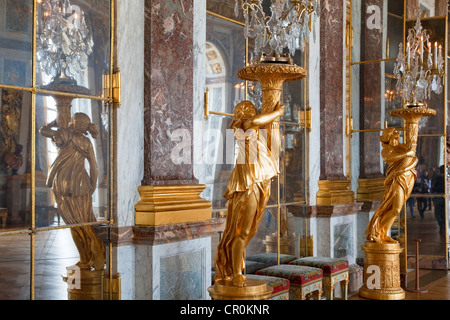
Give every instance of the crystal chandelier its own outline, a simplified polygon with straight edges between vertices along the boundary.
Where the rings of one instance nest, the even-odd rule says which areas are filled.
[[[396,87],[408,106],[425,105],[425,99],[429,99],[432,91],[439,95],[443,90],[443,79],[445,72],[444,68],[445,64],[442,51],[442,46],[435,42],[433,46],[430,40],[430,32],[422,27],[420,17],[416,21],[415,27],[408,30],[407,43],[405,53],[401,42],[399,48],[399,54],[394,69],[394,74],[397,79],[397,83]]]
[[[320,13],[320,0],[273,0],[270,6],[271,16],[266,15],[262,4],[263,0],[235,0],[235,11],[236,17],[239,13],[239,7],[241,7],[243,12],[245,22],[244,33],[245,39],[250,38],[254,39],[254,53],[256,57],[261,57],[261,61],[276,61],[283,60],[283,51],[286,47],[289,51],[290,56],[294,56],[296,50],[304,51],[305,41],[308,41],[310,30],[309,24],[311,15],[314,14],[314,20]],[[268,45],[270,52],[264,52]]]
[[[68,78],[72,79],[82,70],[88,66],[88,57],[92,52],[94,43],[91,33],[86,24],[84,12],[77,6],[70,4],[69,0],[37,0],[38,5],[37,38],[37,60],[42,71],[55,78]]]

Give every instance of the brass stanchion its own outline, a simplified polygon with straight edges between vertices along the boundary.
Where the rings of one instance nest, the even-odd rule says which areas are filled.
[[[405,289],[408,291],[419,293],[425,293],[429,291],[425,289],[420,289],[419,280],[419,272],[420,268],[419,261],[419,242],[421,242],[421,239],[414,239],[414,240],[416,243],[416,270],[415,275],[416,273],[415,288],[413,289]]]

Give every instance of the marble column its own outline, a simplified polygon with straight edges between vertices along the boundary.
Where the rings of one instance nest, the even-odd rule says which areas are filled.
[[[193,174],[193,161],[192,148],[184,148],[180,164],[175,164],[171,157],[178,142],[174,134],[175,130],[180,130],[180,134],[185,134],[180,138],[189,144],[193,131],[193,33],[193,0],[185,1],[171,1],[145,0],[145,38],[144,109],[144,176],[141,185],[197,184]]]
[[[202,81],[196,69],[198,62],[197,56],[205,53],[198,48],[205,43],[200,38],[206,34],[206,0],[145,0],[144,35],[144,145],[143,178],[138,189],[141,199],[135,206],[135,225],[133,229],[133,241],[135,245],[136,267],[136,281],[139,285],[135,293],[137,299],[208,299],[207,287],[210,283],[211,265],[210,252],[211,234],[215,226],[211,216],[211,203],[200,197],[206,185],[200,185],[194,175],[193,133],[194,129],[194,100],[197,101],[196,81]],[[185,236],[179,237],[172,236],[180,233]],[[194,297],[188,294],[193,292],[198,292]],[[180,261],[187,262],[187,265],[180,265]],[[195,279],[190,278],[194,270]],[[178,267],[177,273],[170,273]]]
[[[144,77],[144,175],[140,189],[141,200],[136,206],[135,224],[153,225],[191,222],[210,219],[210,203],[201,199],[199,195],[204,188],[194,176],[193,149],[194,103],[194,50],[196,33],[194,31],[194,15],[201,12],[200,6],[205,10],[205,0],[173,1],[145,0]],[[162,212],[176,211],[178,216],[170,219],[158,219]]]
[[[409,19],[416,19],[419,13],[420,7],[419,0],[406,0],[406,4],[405,2],[406,8],[406,18]]]
[[[360,111],[359,116],[360,130],[373,129],[377,129],[383,126],[384,118],[384,104],[382,100],[384,96],[384,64],[379,62],[377,63],[369,63],[360,65]],[[358,181],[359,185],[357,196],[358,201],[369,201],[382,200],[384,193],[384,177],[381,169],[383,164],[380,156],[381,146],[379,139],[379,134],[375,132],[360,133],[360,172]],[[361,7],[361,61],[369,61],[381,59],[385,57],[385,41],[383,23],[383,19],[388,18],[382,15],[384,0],[368,0],[363,3]],[[367,7],[374,6],[380,8],[380,22],[378,27],[370,26],[367,23],[370,13],[367,13]]]
[[[343,0],[323,0],[321,4],[320,29],[320,113],[320,144],[321,148],[320,163],[320,173],[319,190],[317,194],[317,205],[334,205],[354,202],[354,196],[350,188],[350,182],[347,178],[344,169],[345,153],[344,117],[344,90],[345,86],[344,77],[344,63],[345,59],[344,48],[344,21],[345,9]]]
[[[345,29],[345,0],[325,0],[321,2],[322,8],[320,19],[320,134],[320,174],[318,183],[319,189],[316,196],[316,206],[312,208],[310,224],[311,235],[314,239],[314,256],[339,257],[348,259],[350,265],[354,266],[356,259],[356,215],[360,208],[362,203],[356,203],[354,193],[351,189],[351,181],[347,178],[345,169],[346,149],[346,140],[344,123],[346,118],[345,97],[344,93],[346,89],[345,76],[345,67],[346,56],[344,47],[346,34]],[[355,274],[351,274],[351,279],[355,278]]]
[[[447,0],[436,0],[435,16],[444,16],[448,14],[448,9],[449,1]]]

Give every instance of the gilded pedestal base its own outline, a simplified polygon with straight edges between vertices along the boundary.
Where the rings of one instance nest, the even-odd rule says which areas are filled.
[[[67,267],[67,275],[63,275],[63,280],[67,283],[68,287],[68,300],[103,300],[103,270],[97,271],[75,269],[72,267]]]
[[[255,279],[247,278],[244,287],[238,287],[233,285],[231,280],[219,280],[215,281],[214,285],[209,287],[208,291],[211,297],[216,300],[265,300],[269,298],[272,292],[272,288],[268,286],[265,281]]]
[[[405,292],[400,286],[400,264],[399,255],[403,250],[398,243],[382,243],[366,242],[364,247],[362,248],[365,253],[364,278],[363,286],[359,289],[359,295],[364,298],[379,300],[400,300],[405,298]]]

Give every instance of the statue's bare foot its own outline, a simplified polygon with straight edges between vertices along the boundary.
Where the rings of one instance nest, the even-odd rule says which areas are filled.
[[[245,285],[245,283],[246,277],[241,274],[234,276],[233,279],[233,284],[236,286],[240,287],[244,287]]]
[[[374,234],[371,234],[367,235],[366,239],[372,242],[378,243],[382,243],[382,241],[379,236],[373,235]]]
[[[393,239],[394,238],[388,237],[390,236],[385,236],[385,237],[382,241],[382,243],[398,243],[398,241]]]

